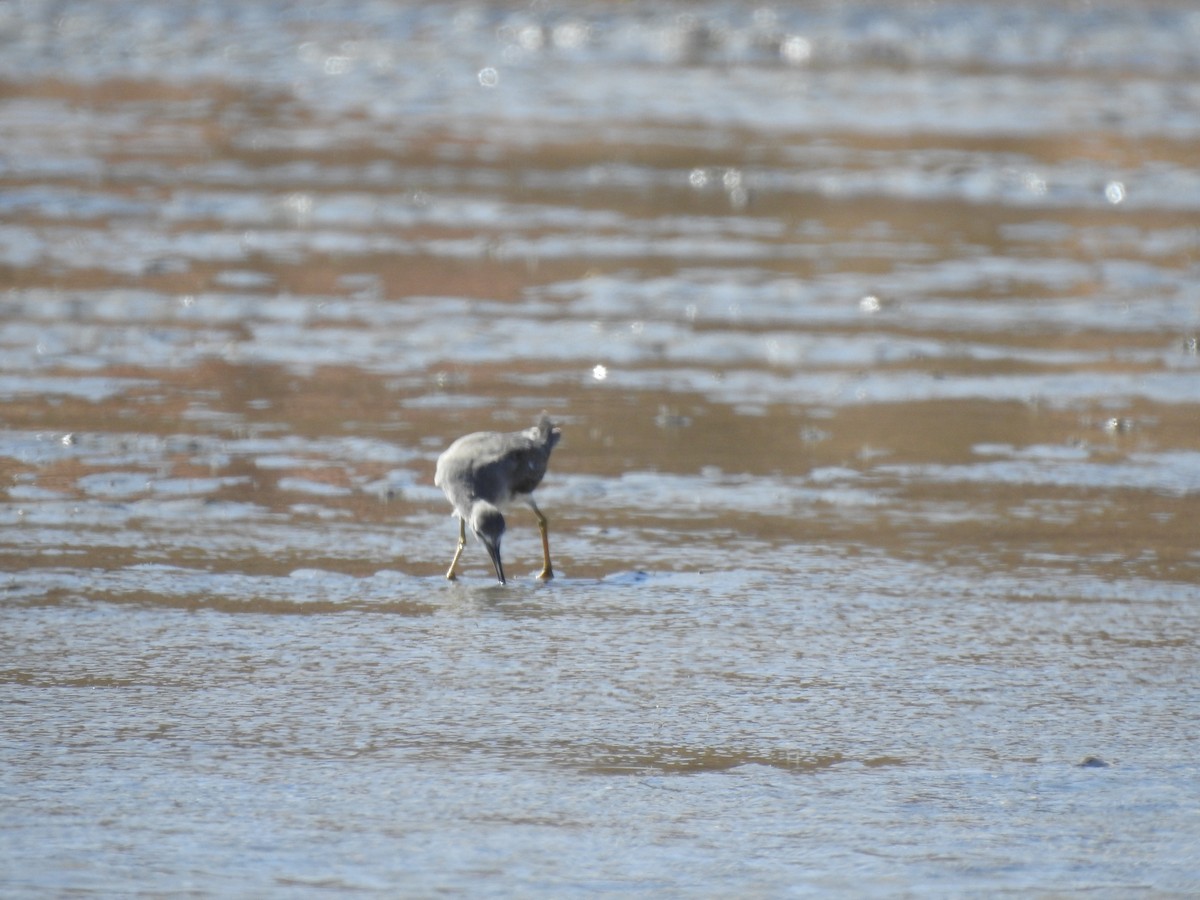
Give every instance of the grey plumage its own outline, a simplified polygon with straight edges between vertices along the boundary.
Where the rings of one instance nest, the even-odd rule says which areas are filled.
[[[438,459],[434,482],[448,497],[460,522],[460,540],[446,578],[456,578],[456,567],[464,547],[466,530],[468,525],[488,552],[500,583],[506,583],[500,553],[500,541],[507,527],[502,510],[515,501],[525,502],[532,510],[537,518],[543,546],[543,568],[537,577],[545,579],[553,577],[548,545],[547,522],[531,496],[545,474],[551,453],[562,434],[544,412],[535,425],[522,431],[508,433],[478,432],[457,439]]]

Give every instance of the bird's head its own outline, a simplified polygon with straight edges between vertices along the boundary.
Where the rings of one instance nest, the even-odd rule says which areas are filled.
[[[506,583],[500,555],[500,543],[506,528],[504,517],[497,507],[485,501],[477,501],[472,509],[470,527],[487,551],[494,567],[499,583]]]

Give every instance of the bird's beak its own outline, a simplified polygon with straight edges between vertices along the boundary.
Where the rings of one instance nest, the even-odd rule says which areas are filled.
[[[499,546],[485,540],[484,544],[493,564],[498,580],[499,584],[506,584],[506,582],[501,559]]]

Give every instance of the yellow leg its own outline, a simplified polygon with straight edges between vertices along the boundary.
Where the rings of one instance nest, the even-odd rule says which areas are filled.
[[[465,522],[460,518],[460,536],[455,553],[446,576],[448,580],[456,580],[456,568],[466,543]]]
[[[536,577],[542,580],[548,580],[554,578],[550,557],[550,553],[548,541],[548,524],[546,518],[530,497],[529,504],[537,519],[543,547],[543,569]]]

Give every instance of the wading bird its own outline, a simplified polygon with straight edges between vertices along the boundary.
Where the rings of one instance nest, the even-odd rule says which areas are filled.
[[[451,580],[456,579],[456,568],[464,548],[468,525],[487,551],[500,584],[506,583],[499,547],[507,526],[502,511],[513,502],[522,501],[530,507],[537,519],[543,550],[543,567],[537,578],[553,578],[548,541],[547,521],[531,496],[545,474],[551,452],[562,434],[544,412],[536,424],[528,429],[511,433],[481,432],[469,434],[454,441],[438,459],[434,481],[450,501],[460,525],[459,541],[446,577]]]

